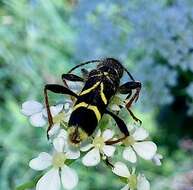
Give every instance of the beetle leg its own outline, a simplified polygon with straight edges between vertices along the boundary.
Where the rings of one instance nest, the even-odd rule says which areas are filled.
[[[116,144],[116,143],[120,142],[129,136],[129,132],[126,125],[123,120],[118,117],[118,116],[111,112],[107,110],[106,111],[105,113],[110,115],[112,118],[113,116],[113,118],[117,124],[117,125],[122,133],[124,134],[124,137],[120,138],[116,140],[108,141],[105,143],[108,145]]]
[[[47,92],[48,90],[55,93],[62,94],[67,94],[73,96],[77,98],[79,96],[72,91],[66,87],[60,85],[54,84],[47,84],[46,86],[45,84],[44,90],[44,94],[45,102],[48,118],[49,126],[47,130],[47,136],[49,139],[48,133],[51,128],[53,124],[53,120],[50,109],[48,97],[48,92]]]
[[[66,80],[77,82],[84,82],[84,79],[74,74],[73,74],[67,73],[69,74],[62,74],[62,79],[64,83],[65,86],[68,87]]]
[[[119,87],[119,91],[121,94],[125,94],[129,93],[126,99],[127,100],[131,95],[132,90],[136,90],[135,94],[134,94],[126,105],[127,108],[130,108],[134,100],[136,102],[138,99],[141,88],[141,83],[137,81],[131,81],[133,82],[128,82],[124,84]]]
[[[130,110],[132,109],[127,109],[132,118],[137,122],[139,122],[140,126],[142,123],[142,121],[136,117],[132,111]]]
[[[126,104],[125,106],[133,119],[137,122],[142,123],[142,121],[136,117],[130,109],[131,106],[134,100],[136,102],[138,99],[141,88],[141,83],[137,81],[131,81],[133,82],[128,82],[124,84],[119,87],[119,92],[122,94],[127,94],[128,92],[128,95],[125,100]],[[132,94],[132,90],[136,90],[135,94],[132,97],[131,96]],[[127,103],[127,100],[131,97],[131,98]]]

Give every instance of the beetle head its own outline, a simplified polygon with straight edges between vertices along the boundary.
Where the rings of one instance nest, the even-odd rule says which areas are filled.
[[[68,133],[68,139],[71,145],[75,146],[79,146],[81,142],[86,140],[88,137],[88,135],[84,130],[77,126],[71,126],[70,128],[69,126]]]

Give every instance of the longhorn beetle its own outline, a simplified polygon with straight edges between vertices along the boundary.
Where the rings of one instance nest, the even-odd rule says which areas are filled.
[[[93,60],[86,62],[80,64],[74,67],[66,74],[62,74],[62,79],[64,83],[64,86],[59,85],[55,84],[46,84],[44,90],[45,102],[48,116],[49,126],[47,131],[47,135],[53,124],[53,121],[49,106],[47,90],[51,91],[55,93],[67,94],[76,98],[75,102],[73,106],[73,110],[70,117],[68,124],[68,130],[69,140],[72,144],[77,145],[87,138],[92,135],[103,115],[106,114],[110,115],[115,121],[120,130],[124,135],[124,136],[116,140],[108,141],[107,144],[113,144],[119,142],[129,136],[129,132],[123,120],[115,114],[107,109],[112,97],[118,92],[122,94],[128,94],[125,102],[127,102],[125,106],[133,118],[135,120],[141,122],[131,111],[130,108],[133,101],[137,101],[141,87],[141,82],[135,81],[131,74],[123,66],[119,61],[113,58],[107,58],[102,60]],[[86,75],[84,79],[80,77],[71,73],[71,72],[77,68],[92,63],[97,63],[97,68],[89,72],[85,69],[82,69],[83,73]],[[79,94],[77,94],[70,90],[66,82],[66,80],[72,81],[76,82],[76,81],[85,83],[83,88]],[[124,70],[128,74],[131,80],[120,86],[120,79],[122,78]],[[137,90],[132,97],[132,90]]]

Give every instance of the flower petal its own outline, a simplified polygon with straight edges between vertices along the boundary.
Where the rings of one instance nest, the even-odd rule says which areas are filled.
[[[131,162],[132,163],[136,163],[137,159],[135,152],[133,151],[131,147],[126,147],[123,152],[123,158],[126,160]]]
[[[114,134],[114,131],[110,130],[111,129],[107,129],[103,132],[102,136],[104,139],[106,141],[112,138]]]
[[[36,190],[60,190],[61,185],[60,180],[59,172],[58,169],[54,169],[54,168],[50,170],[41,177],[36,186]]]
[[[93,166],[97,165],[100,161],[100,155],[99,150],[98,148],[94,148],[91,150],[83,157],[82,162],[85,166]]]
[[[102,149],[104,153],[107,157],[112,157],[116,149],[114,146],[108,145],[104,145],[103,149]]]
[[[129,190],[129,185],[127,184],[128,185],[124,186],[121,190]]]
[[[148,180],[147,180],[145,176],[140,174],[139,176],[138,174],[137,181],[137,190],[150,190],[150,184]]]
[[[152,159],[155,154],[157,150],[157,148],[156,144],[150,141],[145,141],[143,142],[136,142],[133,146],[134,150],[136,151],[138,155],[142,157],[144,159],[148,160]]]
[[[162,158],[163,160],[163,156],[160,154],[155,154],[152,159],[152,161],[155,165],[160,166],[162,165],[161,160]]]
[[[53,142],[54,147],[57,152],[63,152],[65,143],[65,140],[63,138],[59,137],[58,137],[54,139]]]
[[[68,134],[66,130],[62,129],[61,129],[58,135],[58,137],[60,137],[64,139],[67,139],[68,138]]]
[[[69,167],[65,165],[65,167],[64,165],[61,169],[61,176],[62,184],[65,189],[69,189],[69,190],[74,188],[78,183],[78,176],[76,172],[72,169]]]
[[[101,130],[99,128],[96,133],[95,137],[97,137],[101,136]]]
[[[33,100],[31,100],[24,102],[22,105],[22,110],[21,110],[24,115],[29,116],[39,112],[42,111],[43,107],[43,106],[42,104],[38,102]]]
[[[116,162],[112,171],[114,173],[119,176],[123,177],[127,177],[126,178],[130,176],[130,173],[127,167],[124,163],[120,162]]]
[[[74,150],[68,149],[66,153],[66,157],[69,159],[76,159],[80,157],[80,151],[77,149]]]
[[[146,139],[149,135],[147,131],[143,128],[142,127],[138,127],[135,131],[133,135],[132,135],[136,141],[140,141]]]
[[[54,124],[51,128],[48,133],[49,137],[51,137],[58,134],[60,129],[60,124]]]
[[[85,152],[89,150],[93,147],[95,146],[92,144],[87,144],[82,146],[81,146],[80,150],[83,152]]]
[[[63,107],[63,104],[57,104],[59,105],[51,106],[50,109],[51,113],[53,117],[55,116],[62,111]]]
[[[50,107],[51,114],[53,117],[57,115],[57,114],[61,112],[64,106],[63,104],[60,104],[56,105]],[[44,108],[42,111],[42,112],[45,118],[46,117],[47,118],[48,117],[47,114],[47,110]]]
[[[44,118],[42,112],[41,112],[31,115],[29,120],[30,120],[31,125],[35,126],[36,127],[40,127],[44,126],[47,122]]]
[[[42,152],[38,155],[39,156],[33,159],[29,162],[29,166],[33,169],[36,170],[40,171],[38,170],[43,170],[50,166],[51,166],[52,162],[52,156],[49,154],[45,152]]]
[[[72,107],[73,102],[71,101],[73,100],[70,99],[66,100],[64,104],[64,108],[65,112],[68,112]]]

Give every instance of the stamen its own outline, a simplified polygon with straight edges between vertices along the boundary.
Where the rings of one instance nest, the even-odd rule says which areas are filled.
[[[61,123],[63,120],[65,116],[65,114],[66,113],[62,112],[60,113],[54,117],[53,118],[53,123]]]
[[[59,168],[63,166],[65,162],[66,158],[67,159],[64,153],[56,153],[53,157],[52,162],[53,166],[57,168]]]
[[[93,145],[97,148],[102,149],[103,148],[105,144],[104,139],[103,137],[96,137],[93,141]]]
[[[123,140],[124,145],[126,146],[130,146],[134,144],[135,142],[135,140],[133,136],[128,136],[127,138]]]

